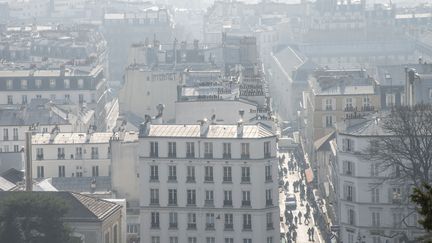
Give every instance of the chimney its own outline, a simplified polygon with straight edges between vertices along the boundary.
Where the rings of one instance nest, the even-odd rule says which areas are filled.
[[[60,130],[58,126],[56,124],[55,126],[52,130],[50,134],[50,142],[53,142],[54,140],[54,139],[59,132]]]
[[[145,115],[145,120],[142,124],[141,122],[139,132],[139,137],[143,137],[148,136],[150,128],[151,122],[151,117],[149,115]]]
[[[237,137],[239,137],[239,138],[243,136],[244,124],[243,118],[244,112],[244,110],[239,110],[240,119],[239,120],[237,124]]]
[[[209,128],[209,123],[207,119],[208,118],[204,118],[204,119],[200,121],[200,136],[202,137],[206,136],[207,133]]]
[[[163,111],[165,106],[162,104],[158,104],[156,107],[156,108],[158,111],[158,113],[154,120],[156,121],[156,124],[163,124]]]
[[[216,116],[214,113],[211,118],[211,124],[216,124]]]

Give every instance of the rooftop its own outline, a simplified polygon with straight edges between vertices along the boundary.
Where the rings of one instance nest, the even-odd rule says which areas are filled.
[[[151,137],[182,137],[197,138],[201,137],[200,133],[201,125],[150,125],[150,128],[148,136]],[[208,138],[224,138],[233,139],[237,138],[237,125],[209,125],[208,131],[205,137]],[[276,136],[273,132],[262,124],[261,123],[253,125],[244,125],[242,138],[262,138]]]
[[[54,136],[49,133],[38,133],[32,136],[32,144],[36,144],[40,145],[45,144],[86,144],[84,143],[100,144],[104,143],[108,144],[111,137],[112,137],[112,133],[106,132],[96,132],[91,134],[81,133],[58,133]]]

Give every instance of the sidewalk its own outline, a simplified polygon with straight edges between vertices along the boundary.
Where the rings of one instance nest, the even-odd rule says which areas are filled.
[[[304,222],[304,217],[302,217],[302,223],[297,225],[297,240],[294,242],[300,243],[309,242],[313,242],[324,243],[325,241],[323,240],[318,228],[315,225],[313,220],[312,215],[314,209],[311,206],[311,215],[309,224],[305,225]],[[294,216],[298,215],[298,212],[301,211],[303,215],[306,213],[306,205],[307,201],[303,201],[303,207],[300,198],[300,192],[294,193],[293,182],[298,180],[301,178],[298,170],[290,173],[288,170],[288,174],[284,174],[284,182],[288,181],[289,183],[288,189],[288,193],[295,194],[297,201],[297,207],[295,210],[291,210]],[[285,193],[283,188],[279,195],[280,200],[279,204],[281,216],[284,220],[281,224],[281,232],[289,232],[289,225],[285,224],[286,219],[285,216],[285,197],[286,199]],[[310,227],[314,227],[314,241],[309,241],[307,232]],[[290,159],[290,155],[287,153],[280,153],[279,156],[285,155],[285,160],[283,164],[284,168],[288,169],[287,163]],[[305,183],[303,180],[303,184]]]

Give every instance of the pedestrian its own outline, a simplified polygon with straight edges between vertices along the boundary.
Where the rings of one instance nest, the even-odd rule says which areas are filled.
[[[294,235],[292,237],[294,242],[296,242],[297,232],[294,230],[292,234]]]
[[[298,212],[299,223],[300,225],[302,221],[301,217],[302,219],[302,215],[301,211]]]
[[[311,230],[309,227],[307,231],[308,237],[308,241],[311,241]]]
[[[307,213],[304,215],[304,224],[307,225],[308,225],[310,221],[309,220],[310,215]]]
[[[311,230],[311,238],[313,242],[314,240],[314,227],[312,227]]]
[[[294,220],[295,225],[297,225],[298,219],[297,215],[296,217],[295,215]]]
[[[306,213],[309,214],[310,212],[310,206],[307,202],[306,207]]]

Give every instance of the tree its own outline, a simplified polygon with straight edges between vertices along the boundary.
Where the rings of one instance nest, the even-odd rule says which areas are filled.
[[[46,194],[38,193],[17,192],[11,195],[0,204],[0,238],[2,242],[27,243],[27,242],[46,243],[71,242],[70,231],[63,222],[63,218],[68,209],[64,201]]]
[[[429,234],[425,236],[424,240],[430,243],[432,242],[432,233],[431,235],[432,227],[432,186],[428,184],[424,184],[421,188],[414,188],[413,194],[411,196],[411,200],[416,203],[419,207],[417,210],[423,217],[419,222],[423,227]]]

